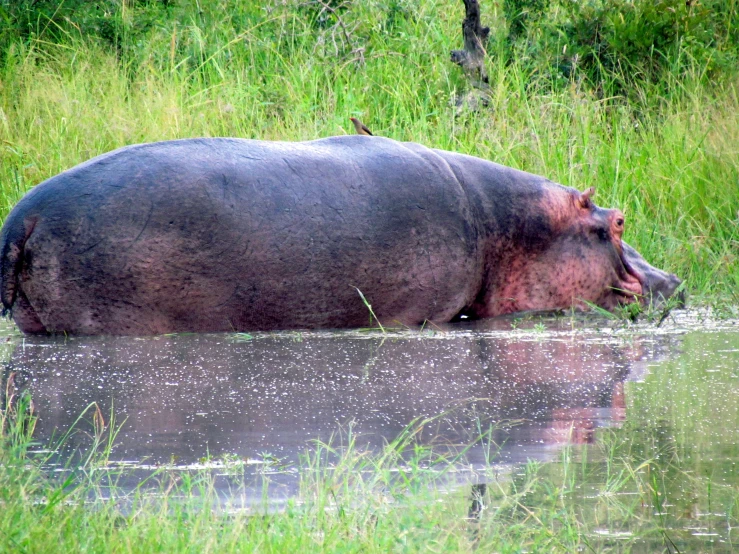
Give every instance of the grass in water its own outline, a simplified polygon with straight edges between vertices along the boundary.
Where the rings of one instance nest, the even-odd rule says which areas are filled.
[[[354,287],[357,291],[363,303],[367,309],[370,315],[370,326],[373,319],[377,324],[383,334],[385,333],[385,329],[375,314],[373,310],[371,305],[366,298],[359,288]]]
[[[637,434],[603,429],[598,444],[563,448],[554,463],[531,462],[517,466],[469,465],[466,456],[469,448],[480,447],[492,457],[497,448],[491,439],[496,428],[483,430],[465,446],[429,447],[415,439],[439,418],[414,421],[393,441],[380,450],[365,448],[350,428],[330,443],[315,443],[296,468],[266,464],[274,471],[297,471],[300,478],[299,494],[277,510],[268,505],[265,494],[246,510],[238,504],[244,462],[226,457],[216,463],[219,473],[227,472],[233,500],[224,500],[217,490],[215,471],[204,469],[186,471],[164,464],[131,490],[117,485],[130,469],[119,469],[109,461],[111,426],[101,428],[96,405],[78,423],[78,433],[89,425],[97,439],[75,468],[53,471],[52,456],[65,448],[62,441],[43,451],[31,439],[34,417],[28,411],[28,398],[3,411],[0,444],[0,552],[103,551],[130,552],[169,552],[428,551],[430,546],[445,552],[518,552],[522,551],[559,552],[620,550],[676,552],[690,546],[691,515],[677,512],[667,491],[679,481],[681,494],[693,495],[693,501],[724,512],[711,520],[724,531],[737,524],[736,490],[678,469],[664,446],[654,451],[653,457],[639,461],[643,443]],[[270,471],[264,474],[263,487],[269,487]],[[471,478],[486,485],[462,485]]]

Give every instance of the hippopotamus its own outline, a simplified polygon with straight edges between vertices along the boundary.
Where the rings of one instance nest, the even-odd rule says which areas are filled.
[[[596,207],[590,188],[584,193],[537,176],[475,157],[379,137],[353,135],[302,142],[275,142],[229,138],[186,139],[128,146],[94,158],[41,183],[26,194],[6,218],[0,238],[0,299],[23,333],[143,335],[172,333],[366,327],[372,325],[417,325],[496,316],[517,311],[599,307],[612,310],[621,304],[671,296],[681,280],[652,266],[621,240],[626,222],[621,211]]]

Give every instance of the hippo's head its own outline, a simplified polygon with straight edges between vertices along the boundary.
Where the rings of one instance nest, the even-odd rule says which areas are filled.
[[[541,228],[547,229],[551,240],[540,242],[535,252],[520,252],[507,260],[506,269],[495,293],[489,295],[485,306],[486,316],[527,310],[579,308],[587,309],[593,304],[611,311],[621,304],[638,302],[645,304],[662,302],[674,294],[681,282],[676,276],[652,267],[631,247],[622,241],[625,224],[624,214],[620,210],[599,208],[592,202],[593,188],[581,193],[573,189],[563,187],[548,192],[541,206],[547,224],[531,231],[541,233]]]

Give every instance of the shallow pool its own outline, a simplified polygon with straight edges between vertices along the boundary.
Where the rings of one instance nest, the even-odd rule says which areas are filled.
[[[448,453],[459,467],[454,482],[484,483],[494,467],[515,481],[518,469],[531,460],[561,464],[563,448],[583,465],[598,462],[594,448],[604,436],[628,435],[634,459],[671,460],[676,472],[697,473],[728,489],[739,487],[739,322],[712,319],[707,312],[678,311],[661,323],[633,323],[589,316],[507,318],[418,330],[185,335],[138,338],[117,337],[71,338],[22,337],[6,325],[4,382],[12,375],[11,389],[29,389],[38,418],[36,437],[42,446],[74,428],[57,461],[61,467],[73,456],[88,449],[95,432],[94,402],[108,426],[119,428],[110,457],[111,466],[132,468],[117,486],[135,487],[137,480],[163,465],[182,472],[206,468],[221,473],[224,496],[235,473],[249,485],[239,491],[243,505],[263,501],[265,494],[275,506],[298,494],[300,461],[319,444],[379,451],[405,431],[413,432],[412,443]],[[730,528],[714,522],[726,518],[725,507],[701,515],[707,509],[675,478],[669,506],[697,524],[693,532],[681,523],[682,540],[718,545],[730,540]],[[592,496],[588,477],[578,484],[584,506]],[[597,531],[616,540],[630,529],[606,527]]]

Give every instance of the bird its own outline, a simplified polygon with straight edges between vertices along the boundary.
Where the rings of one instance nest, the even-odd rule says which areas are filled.
[[[357,134],[362,135],[373,136],[373,133],[360,121],[356,118],[352,117],[350,119],[354,125]]]

